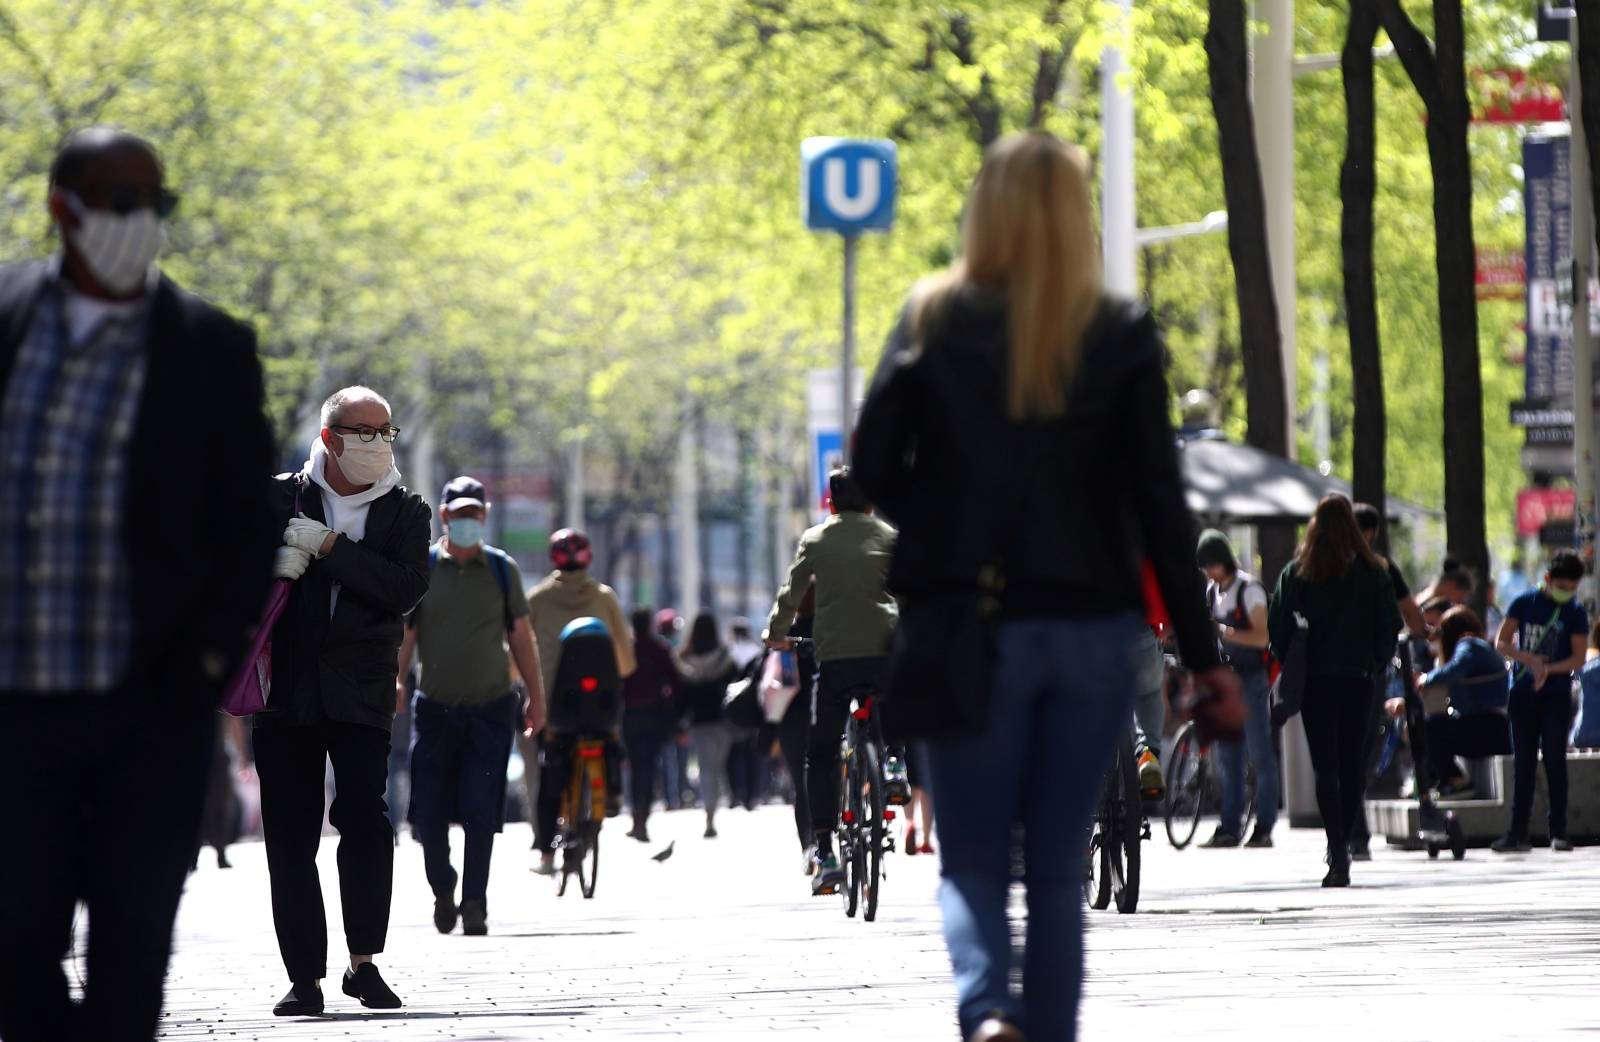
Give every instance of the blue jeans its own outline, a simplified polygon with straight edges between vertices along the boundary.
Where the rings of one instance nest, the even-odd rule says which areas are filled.
[[[962,1033],[970,1034],[990,1010],[1010,1014],[1034,1042],[1069,1042],[1074,1038],[1082,975],[1082,886],[1086,835],[1119,736],[1127,734],[1144,623],[1129,614],[1098,618],[1011,621],[999,625],[985,730],[976,736],[928,744],[932,788],[940,819],[943,922],[957,987]],[[1013,824],[1023,824],[1028,916],[1021,997],[1008,984],[1013,961],[1007,903],[1012,871]]]
[[[413,702],[412,786],[410,815],[415,836],[422,845],[427,879],[435,894],[453,893],[457,877],[450,860],[449,827],[453,820],[462,823],[464,836],[461,900],[485,900],[495,833],[500,830],[505,800],[506,770],[515,733],[516,695],[508,695],[482,707],[460,708],[446,706],[418,694]]]
[[[1137,642],[1138,667],[1134,677],[1134,710],[1136,743],[1160,754],[1165,727],[1165,663],[1164,654],[1153,632],[1147,626]]]
[[[1221,831],[1236,836],[1240,835],[1245,804],[1246,753],[1256,775],[1255,805],[1257,828],[1269,832],[1274,828],[1279,806],[1279,774],[1270,713],[1270,685],[1265,669],[1239,673],[1246,710],[1244,740],[1217,742],[1216,758],[1221,784]]]

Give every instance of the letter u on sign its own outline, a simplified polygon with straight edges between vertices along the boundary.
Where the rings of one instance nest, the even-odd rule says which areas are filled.
[[[852,196],[847,187],[848,162],[842,158],[829,158],[824,161],[824,193],[828,209],[837,217],[850,221],[859,221],[871,214],[879,205],[881,198],[881,162],[871,158],[862,158],[857,161],[857,190]]]

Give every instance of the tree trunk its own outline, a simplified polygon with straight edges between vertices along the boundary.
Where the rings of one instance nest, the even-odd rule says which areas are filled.
[[[1385,515],[1379,546],[1387,550],[1386,472],[1386,414],[1374,271],[1375,127],[1373,49],[1379,22],[1369,0],[1353,0],[1342,62],[1347,122],[1347,148],[1340,179],[1342,210],[1341,234],[1344,284],[1353,386],[1353,492],[1357,501],[1373,504]]]
[[[1247,29],[1242,0],[1210,0],[1208,29],[1205,38],[1213,107],[1218,127],[1224,192],[1229,216],[1228,243],[1235,276],[1235,292],[1240,323],[1240,344],[1245,378],[1248,443],[1280,457],[1287,454],[1289,430],[1280,331],[1269,256],[1264,195],[1249,92]],[[1260,537],[1263,577],[1271,583],[1292,555],[1294,531],[1280,526],[1262,526]]]
[[[1283,457],[1288,445],[1285,389],[1278,316],[1269,258],[1264,197],[1249,94],[1245,11],[1241,0],[1210,0],[1210,18],[1205,40],[1214,112],[1218,125],[1224,192],[1229,216],[1228,244],[1235,275],[1235,294],[1239,313],[1241,350],[1245,372],[1248,440],[1253,446]]]
[[[1585,136],[1591,174],[1591,190],[1595,203],[1595,212],[1600,214],[1600,178],[1594,177],[1593,172],[1600,169],[1600,6],[1593,3],[1579,3],[1577,7],[1579,27],[1578,67],[1582,94],[1581,118]],[[1600,222],[1596,222],[1596,228],[1600,230]]]
[[[1428,111],[1427,140],[1433,176],[1436,261],[1443,362],[1443,438],[1447,547],[1478,579],[1468,604],[1483,612],[1489,566],[1485,527],[1483,409],[1475,282],[1475,249],[1472,225],[1472,190],[1469,142],[1470,108],[1466,91],[1462,0],[1434,0],[1435,41],[1432,47],[1406,15],[1397,0],[1378,0],[1381,20]]]

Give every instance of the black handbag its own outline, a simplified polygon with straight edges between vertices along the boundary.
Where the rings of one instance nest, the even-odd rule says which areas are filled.
[[[1291,599],[1291,611],[1295,624],[1277,676],[1270,689],[1270,716],[1274,726],[1281,726],[1301,711],[1307,681],[1309,652],[1307,643],[1309,626],[1303,610],[1303,582],[1296,580],[1293,587],[1297,595]]]
[[[994,621],[999,604],[983,589],[922,595],[903,600],[890,644],[880,713],[884,736],[891,742],[957,738],[982,732],[987,712],[994,652]]]
[[[727,686],[723,702],[723,718],[735,727],[753,731],[765,724],[765,712],[759,695],[766,654],[757,657],[736,680]]]

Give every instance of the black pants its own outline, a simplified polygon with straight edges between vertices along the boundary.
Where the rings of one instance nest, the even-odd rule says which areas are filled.
[[[1564,679],[1558,692],[1514,692],[1509,701],[1510,730],[1514,765],[1513,799],[1510,833],[1519,838],[1528,836],[1538,760],[1542,753],[1549,797],[1549,835],[1553,838],[1566,838],[1568,793],[1567,744],[1572,721],[1571,701]]]
[[[271,883],[272,907],[281,956],[291,982],[326,978],[328,930],[316,860],[323,822],[325,761],[332,761],[336,793],[328,818],[340,834],[337,860],[347,949],[352,954],[374,955],[384,951],[392,890],[394,835],[384,799],[390,743],[389,730],[358,724],[327,722],[314,725],[258,727],[254,732],[257,769],[261,780],[261,811]]]
[[[624,715],[623,738],[629,764],[630,799],[635,830],[645,831],[654,800],[662,748],[675,730],[675,721],[669,711],[662,709],[628,709]]]
[[[1456,779],[1461,772],[1456,756],[1475,758],[1510,754],[1512,750],[1508,715],[1492,712],[1479,712],[1462,715],[1443,713],[1429,716],[1426,721],[1427,758],[1436,784]]]
[[[839,660],[822,663],[819,670],[806,762],[806,786],[814,839],[825,849],[831,849],[831,835],[837,821],[839,806],[839,750],[852,700],[876,693],[881,682],[883,658]]]
[[[1387,675],[1380,675],[1370,682],[1370,702],[1364,727],[1362,758],[1361,798],[1352,821],[1349,838],[1356,846],[1365,847],[1370,843],[1370,832],[1365,811],[1366,788],[1372,782],[1374,769],[1381,754],[1381,738],[1384,728],[1384,704],[1387,698]]]
[[[814,690],[811,684],[802,685],[776,728],[779,746],[795,792],[794,813],[797,830],[802,850],[813,842],[813,828],[808,801],[806,762],[813,709]]]
[[[1346,856],[1356,816],[1361,813],[1365,779],[1366,729],[1369,720],[1373,683],[1369,678],[1332,677],[1312,675],[1308,678],[1302,713],[1315,779],[1317,800],[1331,854],[1338,859]]]
[[[729,755],[728,772],[731,794],[731,806],[742,806],[753,810],[763,796],[763,782],[760,774],[765,752],[757,749],[757,733],[739,730],[732,744]]]
[[[0,1037],[9,1042],[147,1042],[156,1031],[175,915],[198,831],[216,718],[209,709],[162,707],[144,690],[90,696],[24,695],[0,697],[0,832],[6,851],[0,859]],[[75,904],[87,906],[89,932],[83,1005],[73,1004],[61,963],[71,944]]]

